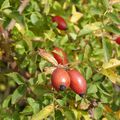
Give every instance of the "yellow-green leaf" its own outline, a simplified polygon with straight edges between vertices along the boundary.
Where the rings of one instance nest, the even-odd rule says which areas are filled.
[[[104,75],[110,79],[108,80],[112,80],[110,81],[114,83],[116,84],[116,83],[120,84],[120,76],[117,74],[116,74],[114,70],[108,69],[102,69],[100,72]]]
[[[105,69],[107,69],[115,67],[120,66],[120,60],[114,59],[110,59],[110,61],[106,63],[104,63],[102,67]]]
[[[32,119],[30,120],[42,120],[46,118],[50,115],[51,115],[51,114],[54,110],[54,106],[55,105],[51,104],[45,107],[40,111],[36,114],[32,116]]]
[[[74,4],[72,7],[72,15],[70,19],[71,22],[73,23],[77,23],[79,20],[83,15],[82,13],[76,11],[76,8]]]

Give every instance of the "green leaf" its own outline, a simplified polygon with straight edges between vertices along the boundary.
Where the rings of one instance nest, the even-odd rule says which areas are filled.
[[[45,86],[39,85],[35,85],[31,88],[34,94],[40,97],[42,97],[42,95],[44,95],[46,93],[50,93],[51,91]]]
[[[99,73],[96,73],[96,74],[92,76],[92,79],[95,81],[101,80],[103,77],[103,75]]]
[[[104,63],[102,67],[105,69],[113,68],[116,67],[120,66],[120,60],[114,59],[110,59],[109,62],[105,63]]]
[[[26,106],[22,112],[20,112],[20,114],[27,115],[32,115],[30,114],[34,111],[33,110],[31,106]]]
[[[101,0],[102,3],[106,10],[107,9],[109,8],[109,1],[107,0]]]
[[[101,87],[98,83],[97,85],[97,89],[98,87],[99,91],[105,95],[109,96],[110,98],[111,94],[107,92],[102,88]]]
[[[67,120],[75,120],[76,118],[74,112],[71,110],[64,110],[64,114]]]
[[[55,105],[51,104],[45,107],[40,111],[36,114],[32,116],[32,119],[30,120],[42,120],[46,118],[50,115],[51,115],[51,114],[54,110],[54,106]]]
[[[92,71],[91,67],[87,66],[86,73],[86,78],[87,80],[91,78],[93,72]]]
[[[9,104],[11,99],[11,95],[9,95],[8,97],[7,95],[7,99],[6,97],[2,104],[2,107],[5,108],[9,107]]]
[[[104,110],[100,107],[96,107],[98,108],[95,108],[94,113],[94,118],[97,120],[98,120],[102,117],[103,111]]]
[[[80,30],[79,36],[82,36],[90,33],[97,30],[101,29],[102,23],[100,22],[96,22],[94,23],[88,24],[83,27],[84,28]]]
[[[16,42],[15,47],[15,51],[20,55],[26,54],[25,53],[28,48],[28,46],[26,42],[26,41],[21,40],[21,41]]]
[[[96,93],[98,90],[96,84],[91,84],[90,87],[88,87],[87,93],[89,94]]]
[[[14,72],[6,74],[7,76],[11,78],[19,85],[25,84],[25,80],[24,79],[20,74],[16,72]]]
[[[30,17],[32,23],[35,24],[37,23],[38,19],[37,15],[34,13],[32,13]]]
[[[49,0],[44,0],[45,4],[44,2],[45,6],[44,4],[44,12],[47,16],[49,13],[50,9],[50,5]]]
[[[116,24],[120,24],[120,20],[118,15],[115,13],[108,13],[107,16]]]
[[[77,94],[76,93],[75,99],[76,101],[80,101],[82,98]]]
[[[56,35],[53,30],[49,30],[47,31],[45,32],[47,33],[44,33],[46,39],[51,40],[49,41],[54,41],[54,39]]]
[[[66,35],[63,37],[62,38],[60,42],[61,45],[67,44],[66,43],[68,40],[68,35]]]
[[[2,3],[1,8],[2,10],[10,7],[10,4],[9,0],[4,0],[3,5]]]
[[[45,83],[46,79],[46,77],[44,73],[40,73],[39,75],[38,73],[38,77],[37,84],[41,84]]]
[[[113,7],[119,10],[120,12],[120,3],[119,2],[115,2],[117,3],[113,4]]]
[[[89,117],[91,116],[87,113],[89,112],[81,111],[81,113],[85,120],[93,120]]]
[[[65,106],[66,102],[65,100],[57,99],[56,102],[61,106]]]
[[[23,97],[26,91],[26,86],[24,85],[19,86],[13,93],[12,96],[12,101],[11,99],[12,104],[14,104]]]
[[[42,59],[39,63],[39,67],[41,71],[43,71],[45,66],[47,65],[47,61],[43,60]]]
[[[35,59],[34,61],[32,60],[31,59],[29,65],[28,69],[29,73],[33,74],[33,72],[34,74],[37,68],[35,61],[36,63]]]
[[[17,11],[12,11],[11,13],[7,15],[8,17],[12,19],[12,18],[16,20],[16,22],[21,23],[19,24],[24,24],[24,19],[22,15],[19,15],[21,14]]]
[[[103,48],[104,54],[104,58],[105,62],[108,62],[111,56],[112,52],[112,48],[110,42],[105,38],[103,38],[102,41]]]
[[[33,111],[34,114],[38,112],[39,110],[39,103],[37,103],[34,99],[29,97],[28,99],[27,97],[27,100],[30,106],[32,107]]]
[[[64,120],[64,118],[61,111],[60,110],[56,110],[55,113],[55,120]]]
[[[120,75],[117,74],[115,70],[109,69],[102,69],[100,72],[104,75],[109,78],[110,81],[116,84],[120,84]]]
[[[116,26],[112,24],[110,25],[106,25],[105,28],[106,30],[115,34],[120,35],[120,29]]]
[[[84,60],[88,60],[90,55],[91,49],[90,45],[88,43],[85,47],[84,54]]]

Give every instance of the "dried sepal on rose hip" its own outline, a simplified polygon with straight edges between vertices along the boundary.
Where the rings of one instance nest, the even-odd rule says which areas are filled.
[[[70,87],[75,93],[81,95],[79,96],[83,96],[86,92],[87,86],[86,81],[83,76],[80,72],[74,69],[70,70],[68,70],[68,73],[70,77]]]
[[[56,60],[53,56],[53,55],[47,52],[43,49],[39,48],[38,50],[38,54],[45,59],[51,63],[55,66],[58,66],[58,62]]]
[[[68,61],[66,53],[60,48],[56,47],[55,47],[52,52],[53,55],[56,60],[57,60],[58,64],[64,65],[68,64]]]
[[[58,23],[57,24],[57,28],[61,30],[66,30],[67,28],[67,24],[65,20],[63,20],[65,19],[60,16],[55,16],[53,17],[52,18],[52,22]]]
[[[62,68],[56,68],[53,72],[51,76],[52,87],[53,86],[57,91],[61,90],[59,91],[63,91],[69,87],[70,83],[70,78],[67,72]]]

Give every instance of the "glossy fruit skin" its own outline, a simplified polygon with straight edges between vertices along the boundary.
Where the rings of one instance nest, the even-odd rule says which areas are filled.
[[[60,68],[56,68],[53,72],[51,77],[51,81],[53,86],[57,91],[61,90],[62,91],[69,87],[70,85],[70,78],[68,74],[64,69]]]
[[[120,44],[120,37],[117,37],[115,41],[119,46]]]
[[[57,28],[61,30],[66,30],[67,29],[67,25],[66,22],[62,17],[58,16],[54,16],[53,18],[52,16],[52,22],[56,22],[57,24]]]
[[[52,52],[53,55],[56,60],[57,60],[58,64],[64,65],[68,63],[67,55],[66,54],[61,48],[55,47]]]
[[[68,73],[70,77],[70,86],[71,88],[75,93],[80,95],[81,96],[86,93],[86,90],[87,86],[86,81],[82,75],[79,71],[72,69],[74,70],[69,70]]]

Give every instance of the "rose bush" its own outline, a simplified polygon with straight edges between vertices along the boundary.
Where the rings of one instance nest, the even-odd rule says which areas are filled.
[[[50,120],[116,120],[120,119],[120,46],[116,40],[120,35],[120,0],[46,0],[0,0],[0,120],[44,120],[42,119]],[[86,94],[82,97],[81,97],[69,88],[64,91],[56,91],[51,84],[51,74],[56,68],[56,66],[62,67],[66,69],[71,68],[80,72],[87,82]],[[61,48],[67,54],[67,58],[69,62],[66,66],[59,66],[57,62],[52,55],[53,47]],[[52,16],[61,16],[65,21],[65,30],[58,29],[58,23],[52,21]]]

